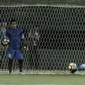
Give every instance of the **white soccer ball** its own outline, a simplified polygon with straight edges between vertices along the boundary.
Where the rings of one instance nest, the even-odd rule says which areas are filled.
[[[74,63],[69,63],[68,69],[71,70],[73,70],[77,68],[77,65]]]
[[[1,43],[4,47],[5,46],[8,45],[9,41],[9,40],[10,39],[6,38],[2,40]]]

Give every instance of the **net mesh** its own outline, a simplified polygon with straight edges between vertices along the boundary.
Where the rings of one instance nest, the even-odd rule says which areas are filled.
[[[1,6],[0,9],[0,16],[3,22],[3,20],[7,20],[8,23],[11,19],[11,18],[15,18],[19,26],[24,29],[26,37],[26,41],[28,46],[28,50],[24,49],[21,50],[23,50],[24,60],[24,69],[41,70],[67,70],[69,62],[75,62],[76,64],[80,64],[85,63],[85,25],[84,26],[85,22],[84,18],[85,16],[85,8],[83,7],[79,7],[73,6],[75,7],[69,6],[71,7],[57,6],[39,6],[37,5],[33,6],[27,5],[29,6]],[[4,51],[3,56],[1,65],[1,69],[7,69],[8,58],[7,57],[7,47],[5,47],[3,53]],[[17,61],[14,61],[14,64],[13,69],[17,69]],[[29,35],[31,32],[34,38],[29,38]]]
[[[7,5],[14,4],[30,4],[28,5],[33,4],[49,4],[51,5],[54,4],[52,5],[56,4],[54,5],[61,4],[67,4],[74,5],[72,4],[77,5],[83,5],[84,7],[85,3],[85,0],[0,0],[0,2],[1,6],[2,4],[6,5],[9,4]]]

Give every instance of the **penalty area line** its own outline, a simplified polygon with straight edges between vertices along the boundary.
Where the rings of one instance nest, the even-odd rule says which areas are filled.
[[[0,84],[1,85],[68,85],[66,84]],[[70,84],[69,83],[69,85],[70,85]]]

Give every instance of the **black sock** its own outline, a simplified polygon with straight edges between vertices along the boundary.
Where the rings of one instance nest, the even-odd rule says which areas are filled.
[[[9,73],[13,72],[12,71],[12,67],[13,59],[9,59],[8,66]]]
[[[22,72],[23,60],[21,59],[22,60],[18,60],[19,66],[19,71]]]

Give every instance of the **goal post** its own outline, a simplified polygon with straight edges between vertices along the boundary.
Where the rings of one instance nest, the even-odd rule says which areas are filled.
[[[11,5],[5,6],[7,5],[1,5],[0,8],[0,12],[1,12],[0,16],[2,21],[5,20],[3,21],[7,20],[8,23],[11,19],[11,18],[15,18],[19,26],[25,30],[26,40],[26,41],[28,45],[28,50],[23,50],[24,61],[24,65],[23,66],[25,70],[42,70],[53,71],[57,70],[62,71],[68,70],[68,64],[72,62],[76,63],[77,65],[80,64],[85,63],[85,25],[84,27],[85,21],[84,19],[85,15],[85,8],[84,6],[80,6],[58,5]],[[8,61],[6,52],[5,52],[4,56],[2,60],[3,61],[1,64],[1,69],[7,69],[7,63]],[[29,36],[30,32],[32,34],[34,38],[30,39],[32,38],[29,39]],[[17,69],[16,62],[14,62],[14,69]],[[37,32],[36,34],[36,30],[37,28]]]

